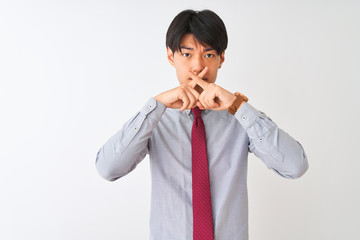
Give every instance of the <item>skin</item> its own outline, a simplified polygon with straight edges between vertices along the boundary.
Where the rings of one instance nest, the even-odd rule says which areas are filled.
[[[164,104],[166,107],[180,109],[181,112],[186,109],[190,109],[197,106],[201,109],[208,109],[218,111],[228,109],[236,99],[234,94],[215,84],[218,69],[220,69],[225,59],[224,57],[225,51],[220,55],[208,45],[201,45],[192,34],[186,34],[182,37],[180,45],[181,51],[172,52],[171,48],[167,48],[167,57],[169,62],[176,70],[177,77],[180,85],[177,87],[161,93],[155,97],[156,100]]]

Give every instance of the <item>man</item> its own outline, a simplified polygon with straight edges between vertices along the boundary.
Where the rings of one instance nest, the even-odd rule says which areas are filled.
[[[253,152],[258,157],[271,169],[284,178],[297,178],[303,175],[308,168],[307,157],[301,145],[281,129],[267,116],[250,105],[244,95],[239,93],[234,94],[214,83],[218,72],[224,62],[225,50],[227,46],[227,35],[225,26],[219,16],[208,10],[199,11],[185,10],[177,15],[170,25],[166,36],[167,56],[170,63],[176,70],[179,86],[151,98],[136,115],[131,118],[120,130],[107,141],[97,154],[96,166],[100,175],[109,180],[113,181],[131,172],[144,157],[149,153],[152,180],[150,230],[152,240],[179,240],[192,239],[243,240],[248,239],[247,168],[248,152]]]

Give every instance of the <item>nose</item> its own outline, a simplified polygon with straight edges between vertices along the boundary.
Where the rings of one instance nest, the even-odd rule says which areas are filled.
[[[200,56],[198,57],[194,57],[192,63],[191,67],[192,67],[191,71],[196,75],[197,75],[203,70],[205,66],[204,67],[204,63],[201,57]]]

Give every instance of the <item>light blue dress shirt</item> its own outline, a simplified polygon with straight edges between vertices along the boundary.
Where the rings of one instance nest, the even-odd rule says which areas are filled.
[[[152,182],[151,193],[150,240],[192,240],[193,225],[192,208],[191,137],[191,130],[193,122],[193,116],[190,110],[181,111],[168,108],[163,104],[151,98],[124,126],[109,139],[97,153],[96,166],[100,175],[109,181],[113,181],[122,177],[130,172],[149,154]],[[248,240],[248,211],[247,174],[248,152],[252,152],[264,162],[268,168],[285,178],[297,178],[303,175],[309,167],[306,155],[300,143],[283,131],[268,117],[262,112],[257,110],[247,102],[233,116],[225,110],[221,111],[204,110],[201,115],[205,125],[207,146],[215,240]]]

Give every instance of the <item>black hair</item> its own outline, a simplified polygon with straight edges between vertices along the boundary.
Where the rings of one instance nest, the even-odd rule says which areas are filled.
[[[216,51],[218,55],[221,55],[223,51],[227,48],[228,39],[227,35],[226,28],[222,20],[217,14],[210,10],[195,11],[190,9],[181,12],[174,18],[169,27],[166,36],[166,47],[169,47],[173,52],[177,51],[181,52],[180,45],[181,39],[184,35],[189,33],[194,35],[194,36],[199,43],[203,45],[207,44]]]

